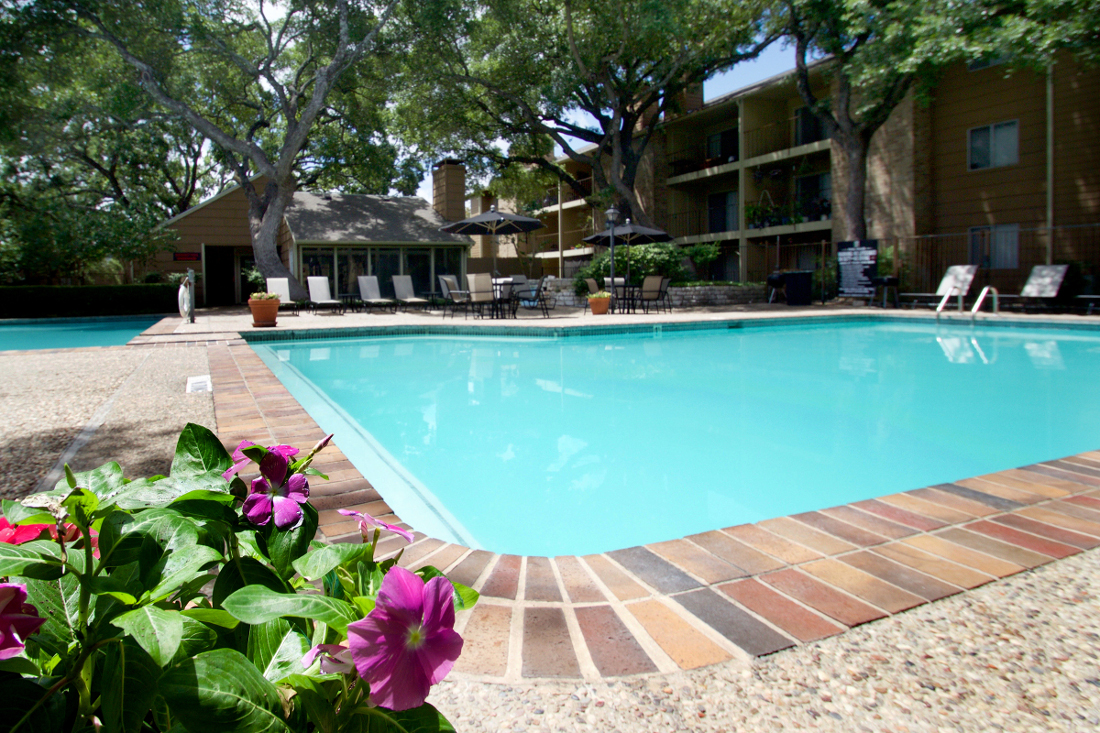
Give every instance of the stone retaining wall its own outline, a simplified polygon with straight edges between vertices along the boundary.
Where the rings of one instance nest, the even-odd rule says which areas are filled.
[[[670,287],[669,296],[674,307],[696,307],[753,303],[766,301],[766,288],[762,283],[751,285],[719,285],[688,287]],[[548,281],[547,287],[555,296],[557,305],[569,307],[584,307],[583,300],[575,296],[572,279],[555,279]]]

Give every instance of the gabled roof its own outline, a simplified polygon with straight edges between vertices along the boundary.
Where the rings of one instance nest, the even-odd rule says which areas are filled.
[[[469,237],[442,232],[438,229],[447,223],[426,201],[417,197],[401,197],[331,193],[323,194],[296,192],[284,215],[297,244],[350,244],[355,243],[388,244],[441,243],[472,244]]]

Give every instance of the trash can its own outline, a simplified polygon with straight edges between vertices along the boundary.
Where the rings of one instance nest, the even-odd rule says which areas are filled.
[[[809,270],[789,271],[783,273],[784,289],[787,304],[791,306],[803,306],[810,305],[812,300],[812,279],[813,271]]]

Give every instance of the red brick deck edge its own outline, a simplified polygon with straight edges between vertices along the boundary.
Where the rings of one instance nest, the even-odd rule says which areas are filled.
[[[456,628],[473,644],[454,667],[456,676],[505,683],[544,678],[597,679],[695,668],[736,658],[744,660],[813,641],[1100,545],[1100,450],[1067,458],[750,525],[718,529],[677,540],[582,557],[521,557],[462,547],[417,533],[411,546],[396,537],[384,539],[378,550],[388,557],[403,549],[400,564],[414,569],[431,564],[482,593],[482,600],[472,612],[459,614]],[[324,434],[247,343],[207,343],[218,435],[230,451],[242,440],[290,444],[307,451]],[[320,512],[322,537],[329,542],[360,541],[357,526],[337,509],[362,511],[406,527],[339,449],[339,435],[313,464],[333,479],[313,486],[311,499]]]

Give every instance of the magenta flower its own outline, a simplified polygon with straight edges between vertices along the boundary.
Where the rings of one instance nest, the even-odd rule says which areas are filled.
[[[411,544],[415,539],[412,533],[400,527],[383,522],[366,513],[343,509],[339,509],[338,512],[346,516],[353,516],[357,518],[360,530],[363,536],[365,541],[374,528],[378,528],[392,532],[402,537]]]
[[[447,579],[438,576],[425,583],[418,575],[396,565],[385,575],[374,608],[366,618],[348,625],[348,640],[359,675],[370,684],[371,698],[375,704],[397,711],[418,707],[423,704],[432,686],[442,680],[450,672],[461,651],[464,641],[453,629],[455,618],[453,587]]]
[[[18,584],[0,583],[0,660],[9,659],[18,655],[24,648],[24,643],[28,636],[36,632],[46,620],[38,616],[37,610],[33,605],[26,603],[27,597],[26,586]]]
[[[46,530],[52,529],[53,525],[42,524],[20,525],[11,525],[6,518],[0,516],[0,542],[10,544],[20,544],[37,539]],[[53,530],[55,534],[57,530]]]
[[[253,442],[245,440],[241,442],[231,456],[234,463],[227,471],[223,473],[223,478],[228,481],[253,459],[244,454],[243,449],[259,445]],[[284,465],[283,472],[284,476],[289,459],[299,452],[296,447],[284,445],[277,445],[266,448],[268,453],[261,462],[261,472],[264,473],[263,465],[273,453],[278,455]],[[278,461],[269,465],[273,467],[278,465]],[[282,477],[276,482],[281,483]]]
[[[346,647],[336,644],[319,644],[314,647],[302,658],[302,666],[309,670],[315,660],[320,656],[320,669],[323,674],[348,674],[355,668],[351,650]]]
[[[301,474],[293,474],[285,484],[270,482],[263,476],[258,477],[252,482],[250,495],[245,499],[242,509],[248,520],[254,525],[265,526],[274,517],[275,527],[280,530],[296,529],[303,522],[304,516],[301,506],[307,502],[309,494],[308,480]],[[284,458],[283,472],[284,477],[286,467]],[[268,457],[276,454],[270,453]]]

